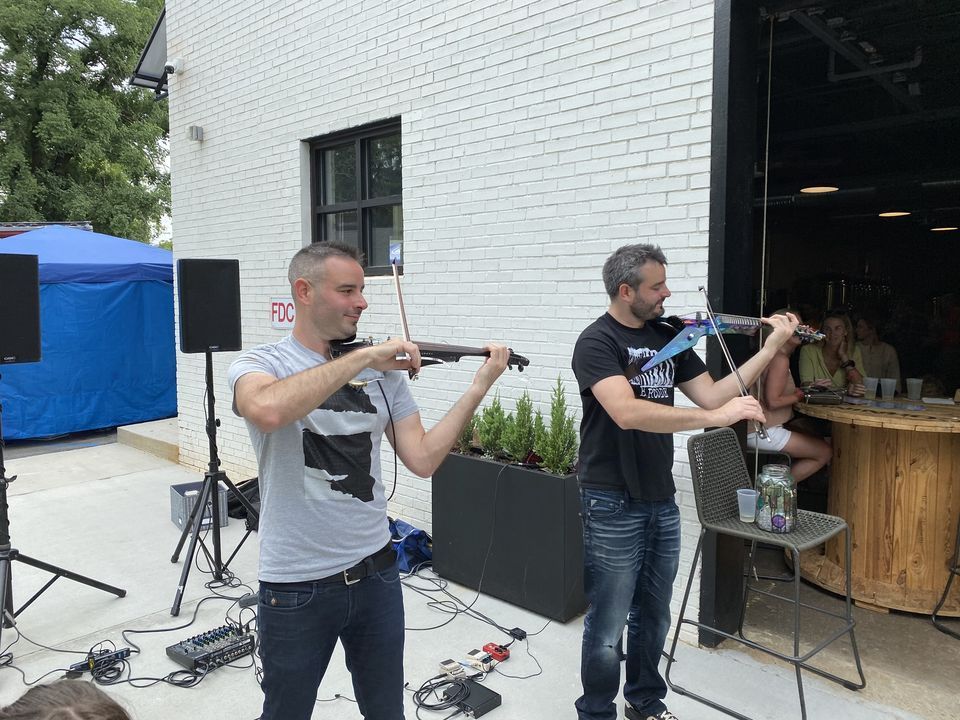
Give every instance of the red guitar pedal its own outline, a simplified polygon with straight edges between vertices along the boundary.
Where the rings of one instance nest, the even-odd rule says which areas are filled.
[[[492,643],[488,643],[483,646],[483,650],[493,657],[497,662],[502,662],[508,658],[509,658],[510,652],[508,648]]]

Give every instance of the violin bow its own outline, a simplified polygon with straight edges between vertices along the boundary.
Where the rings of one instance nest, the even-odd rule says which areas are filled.
[[[707,314],[716,332],[716,336],[726,361],[734,373],[739,385],[741,397],[749,397],[749,392],[727,347],[706,292],[704,286],[700,286],[699,289],[703,295]],[[755,430],[759,438],[763,440],[767,440],[768,436],[762,423],[758,421],[753,421]]]
[[[450,361],[458,361],[463,356],[490,357],[490,352],[484,349],[435,343],[414,342],[411,338],[406,317],[397,264],[393,261],[392,268],[402,334],[405,341],[416,344],[421,352],[421,367],[434,364],[440,364]],[[508,367],[517,367],[518,371],[522,372],[524,367],[529,366],[529,360],[525,357],[509,350]],[[337,352],[341,354],[370,343],[361,342],[349,342],[338,347]],[[416,380],[419,374],[412,369],[408,369],[408,373],[411,380]],[[397,356],[398,360],[408,359],[407,354]]]
[[[391,263],[398,308],[400,324],[404,342],[411,342],[411,338],[407,321],[401,288],[397,260]],[[418,376],[417,372],[411,368],[408,371],[409,379],[416,380]],[[398,359],[409,359],[408,355],[404,354],[403,357],[398,357]]]

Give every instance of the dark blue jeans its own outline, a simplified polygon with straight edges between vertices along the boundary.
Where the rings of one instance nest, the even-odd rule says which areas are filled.
[[[342,583],[260,583],[258,626],[263,673],[264,702],[262,720],[309,720],[314,709],[318,689],[338,639],[342,642],[347,667],[351,674],[354,693],[361,713],[366,720],[403,720],[403,674],[404,612],[397,563],[392,567],[349,586]]]
[[[627,628],[625,699],[644,715],[657,713],[665,709],[666,685],[658,670],[660,656],[671,622],[670,603],[673,585],[678,569],[680,545],[680,513],[673,499],[659,502],[634,502],[626,492],[585,489],[581,490],[585,559],[585,592],[590,604],[584,623],[581,665],[583,695],[575,702],[580,720],[616,720],[615,704],[620,678],[619,646],[625,624]]]

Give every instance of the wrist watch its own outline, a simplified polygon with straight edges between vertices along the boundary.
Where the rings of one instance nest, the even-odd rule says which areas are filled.
[[[848,359],[846,362],[842,363],[840,367],[846,369],[856,368],[855,367],[855,363],[852,359]]]

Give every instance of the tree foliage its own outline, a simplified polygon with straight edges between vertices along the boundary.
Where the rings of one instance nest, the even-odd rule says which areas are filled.
[[[507,420],[503,435],[502,442],[506,455],[516,463],[526,463],[533,452],[535,438],[534,433],[535,424],[532,400],[528,392],[524,391],[516,404],[516,411],[507,415]]]
[[[484,454],[494,458],[503,454],[502,440],[507,421],[498,393],[497,392],[489,406],[482,409],[477,429],[477,434]]]
[[[150,92],[129,87],[127,82],[163,5],[163,0],[6,0],[0,3],[0,221],[37,221],[90,220],[96,231],[143,241],[149,241],[170,205],[169,173],[165,169],[168,123],[166,102],[155,102]]]
[[[541,465],[543,469],[558,475],[564,475],[572,471],[577,456],[578,440],[574,416],[568,412],[561,377],[559,376],[551,397],[550,416],[550,426],[545,428],[542,422],[536,427],[535,452],[542,460]]]

